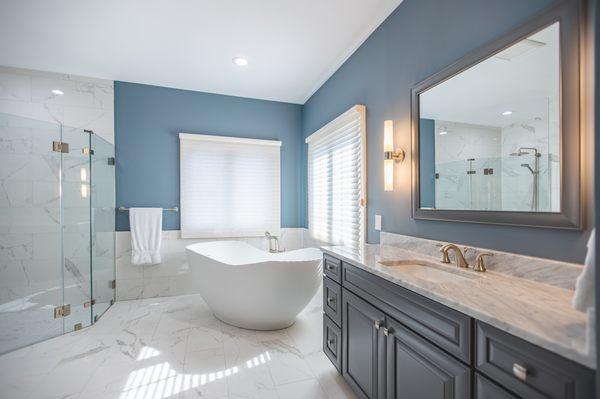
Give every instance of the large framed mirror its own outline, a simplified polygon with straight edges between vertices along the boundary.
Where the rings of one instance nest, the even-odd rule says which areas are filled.
[[[412,89],[413,173],[413,218],[422,219],[574,229],[582,229],[580,130],[580,64],[579,1],[568,1],[558,3],[507,34],[475,51],[417,85]]]

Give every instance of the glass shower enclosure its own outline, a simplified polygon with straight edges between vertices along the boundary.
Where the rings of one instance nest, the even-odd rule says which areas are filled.
[[[115,256],[115,194],[114,147],[91,131],[0,113],[0,353],[4,353],[36,342],[89,326],[95,322],[114,302]]]

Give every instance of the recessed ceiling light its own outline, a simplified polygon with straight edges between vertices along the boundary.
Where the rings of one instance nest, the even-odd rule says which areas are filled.
[[[61,90],[57,89],[53,89],[52,92],[53,94],[58,95],[64,95],[64,92]]]
[[[509,110],[507,111],[502,112],[503,117],[504,116],[508,116],[513,114],[513,112]]]
[[[449,132],[445,131],[440,131],[439,134],[441,135],[445,135]]]
[[[246,66],[248,65],[248,61],[246,58],[240,57],[236,57],[232,59],[232,61],[233,63],[238,66]]]

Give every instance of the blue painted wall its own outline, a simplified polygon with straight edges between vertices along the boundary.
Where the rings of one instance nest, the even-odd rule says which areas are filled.
[[[149,206],[164,207],[179,206],[179,146],[178,133],[183,132],[278,140],[282,140],[281,167],[281,215],[282,227],[297,227],[302,225],[299,213],[300,208],[301,122],[302,105],[243,98],[129,83],[114,82],[115,104],[115,131],[117,207]],[[163,226],[167,230],[180,229],[179,213],[165,212]],[[117,212],[117,231],[129,230],[128,213]]]
[[[303,137],[307,136],[355,104],[363,104],[367,106],[368,242],[375,243],[380,240],[373,224],[375,214],[383,215],[383,230],[421,237],[444,240],[543,257],[572,261],[584,261],[587,232],[580,232],[429,221],[418,221],[411,218],[411,158],[396,167],[395,192],[385,192],[383,188],[383,122],[387,119],[395,119],[396,143],[409,152],[411,147],[410,128],[410,90],[412,86],[445,67],[469,52],[502,34],[550,4],[553,0],[455,0],[451,1],[429,0],[405,0],[345,63],[306,103],[303,110]],[[306,226],[306,146],[303,144],[303,160],[302,219]],[[588,227],[594,222],[589,217]]]

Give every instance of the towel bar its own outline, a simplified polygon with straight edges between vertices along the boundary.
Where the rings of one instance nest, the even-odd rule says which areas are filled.
[[[178,212],[179,210],[179,208],[178,207],[175,207],[171,208],[162,208],[163,211],[171,211]],[[129,208],[121,207],[119,207],[118,210],[122,212],[130,211],[129,210]]]

